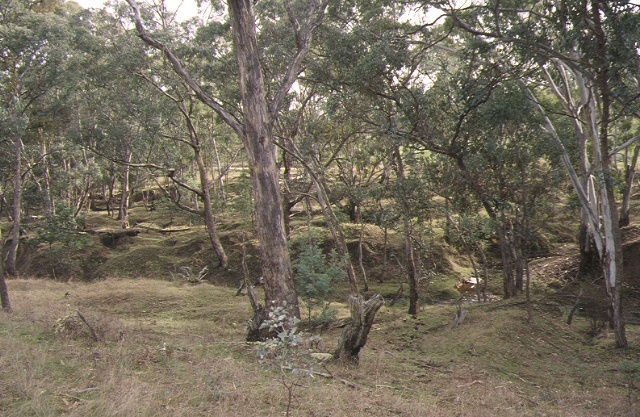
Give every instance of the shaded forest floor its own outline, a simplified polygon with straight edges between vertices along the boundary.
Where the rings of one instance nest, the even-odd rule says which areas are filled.
[[[504,301],[495,295],[487,304],[463,300],[461,307],[469,311],[461,327],[451,326],[457,309],[454,283],[471,273],[464,256],[444,244],[433,248],[431,273],[423,283],[423,306],[417,318],[406,316],[406,299],[397,296],[403,277],[394,255],[400,256],[401,241],[392,235],[387,263],[382,261],[383,231],[374,227],[366,228],[365,265],[369,273],[370,293],[382,293],[390,302],[379,313],[358,367],[326,365],[314,379],[281,371],[257,356],[258,346],[244,343],[246,319],[251,315],[247,298],[236,295],[242,252],[242,230],[252,228],[241,220],[220,223],[221,238],[230,255],[229,269],[217,268],[202,226],[185,215],[137,208],[131,213],[138,235],[113,237],[118,223],[102,213],[90,213],[86,228],[100,233],[87,236],[82,245],[26,246],[21,255],[22,279],[8,281],[14,312],[0,315],[0,414],[4,416],[284,416],[291,397],[291,416],[640,416],[640,303],[637,265],[640,227],[625,228],[627,281],[625,286],[629,349],[614,349],[614,338],[607,328],[602,283],[598,278],[576,280],[577,257],[574,244],[560,238],[549,255],[531,262],[534,320],[530,324],[523,297]],[[328,353],[335,349],[341,329],[317,328],[313,331],[322,338],[314,350]],[[196,272],[208,266],[207,283],[190,285],[179,275],[185,266]],[[255,240],[245,241],[252,278],[259,272]],[[340,318],[345,316],[346,287],[337,293],[332,306]],[[490,293],[498,294],[501,285],[499,271],[491,271]],[[360,230],[346,228],[351,250]],[[577,299],[578,305],[572,324],[567,325],[567,315]],[[306,226],[302,220],[293,227],[302,233]],[[311,222],[322,233],[322,220]]]

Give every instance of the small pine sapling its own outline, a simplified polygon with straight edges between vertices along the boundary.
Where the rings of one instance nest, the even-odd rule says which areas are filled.
[[[300,239],[297,253],[292,263],[296,285],[297,293],[307,306],[309,322],[313,319],[324,321],[331,318],[331,313],[328,309],[331,297],[334,291],[334,283],[345,277],[344,264],[338,257],[335,251],[331,251],[328,257],[324,254],[317,237],[310,233],[305,237]],[[312,311],[318,307],[321,311],[318,317],[313,318]]]

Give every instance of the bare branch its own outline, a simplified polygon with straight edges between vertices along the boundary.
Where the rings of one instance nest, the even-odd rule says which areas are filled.
[[[182,79],[202,102],[216,112],[222,119],[226,123],[241,137],[245,134],[242,124],[231,114],[224,109],[221,104],[204,92],[198,84],[192,77],[172,51],[161,42],[151,37],[148,33],[142,21],[139,8],[135,0],[126,0],[134,12],[135,25],[140,38],[148,45],[162,52],[165,57],[169,60],[175,73]]]
[[[310,6],[310,14],[307,25],[301,33],[299,25],[292,11],[289,2],[285,2],[287,6],[287,12],[291,21],[294,26],[296,41],[298,48],[286,72],[282,83],[269,107],[269,112],[272,120],[274,120],[285,97],[291,89],[293,85],[297,80],[302,68],[302,64],[311,47],[312,35],[313,31],[321,24],[324,18],[328,0],[323,0],[316,11],[316,5]],[[315,12],[315,16],[311,15]]]
[[[202,191],[195,188],[187,184],[180,180],[175,178],[174,173],[175,175],[175,170],[169,170],[168,174],[167,176],[176,184],[194,193],[200,197],[204,197]]]

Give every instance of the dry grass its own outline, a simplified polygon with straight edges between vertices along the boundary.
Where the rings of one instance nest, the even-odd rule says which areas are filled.
[[[278,372],[256,360],[255,347],[244,343],[244,320],[251,315],[246,299],[235,297],[235,290],[206,284],[195,286],[174,282],[141,279],[62,284],[45,280],[9,280],[15,313],[0,313],[0,414],[4,416],[284,416],[288,397]],[[640,415],[638,391],[627,392],[627,382],[617,370],[621,360],[639,358],[640,332],[636,326],[628,326],[631,349],[615,350],[611,336],[602,335],[591,344],[585,344],[583,334],[589,323],[579,320],[571,327],[564,325],[561,318],[538,310],[534,324],[526,323],[526,312],[519,306],[502,302],[485,305],[469,305],[470,313],[461,328],[449,328],[456,306],[447,304],[426,307],[417,319],[407,318],[402,307],[382,308],[358,367],[328,366],[333,375],[359,386],[353,389],[335,379],[302,378],[293,393],[292,416],[629,416]],[[57,319],[75,317],[79,309],[94,328],[100,340],[94,341],[86,324],[55,332]],[[324,331],[321,349],[333,350],[340,330]]]

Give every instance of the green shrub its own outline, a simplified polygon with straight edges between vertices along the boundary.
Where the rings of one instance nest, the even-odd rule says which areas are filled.
[[[310,233],[296,241],[297,250],[292,263],[298,296],[306,303],[310,322],[312,318],[326,320],[332,316],[328,310],[330,298],[334,291],[334,283],[344,278],[345,273],[342,263],[334,250],[325,255],[320,245],[321,241],[314,235]],[[313,317],[312,311],[315,307],[321,310],[319,316]]]

